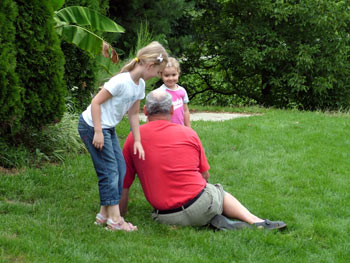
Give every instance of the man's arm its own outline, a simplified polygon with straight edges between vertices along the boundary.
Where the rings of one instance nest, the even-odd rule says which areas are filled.
[[[194,131],[195,135],[195,139],[196,139],[199,151],[199,170],[201,173],[203,177],[207,182],[209,178],[210,177],[209,173],[210,167],[208,163],[207,159],[205,155],[204,149],[198,136]]]
[[[132,155],[133,157],[133,137],[131,133],[130,132],[124,144],[123,149],[123,154],[126,166],[126,173],[124,178],[123,187],[121,198],[119,204],[120,213],[123,217],[128,211],[129,191],[129,190],[135,178],[135,171],[134,169]]]
[[[129,191],[129,189],[127,188],[123,188],[121,198],[119,205],[120,212],[121,216],[125,216],[127,214],[128,210]]]

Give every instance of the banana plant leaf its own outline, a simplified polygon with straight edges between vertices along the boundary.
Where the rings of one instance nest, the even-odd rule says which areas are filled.
[[[92,29],[103,32],[111,32],[122,33],[125,31],[124,28],[119,25],[112,20],[107,17],[96,12],[88,8],[80,6],[70,6],[56,11],[56,15],[60,21],[70,25],[74,24],[81,26],[90,26]]]
[[[118,63],[118,55],[111,45],[106,42],[99,36],[90,30],[94,30],[102,32],[109,32],[120,33],[124,32],[124,28],[123,28],[110,19],[88,8],[77,6],[72,6],[55,11],[54,21],[55,19],[57,33],[66,41],[74,44],[85,51],[95,56],[101,53],[107,58],[111,59],[113,63]],[[59,5],[61,0],[56,0],[55,4]]]
[[[65,1],[66,0],[51,0],[51,4],[53,8],[54,11],[56,11],[60,9],[64,5]]]
[[[103,46],[104,40],[100,37],[85,28],[74,25],[66,25],[59,28],[58,29],[58,33],[62,38],[63,39],[69,43],[72,43],[76,45],[80,48],[89,53],[93,55],[97,55],[100,54]]]

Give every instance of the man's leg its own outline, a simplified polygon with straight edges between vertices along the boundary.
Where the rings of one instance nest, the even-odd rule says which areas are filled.
[[[223,214],[227,217],[232,219],[234,218],[253,225],[258,228],[267,229],[284,229],[287,225],[282,221],[271,221],[267,219],[264,220],[254,215],[245,207],[234,197],[230,193],[225,192],[223,203]],[[229,220],[225,220],[221,218],[218,222],[224,222],[224,225],[229,225]]]
[[[228,217],[231,218],[238,219],[247,223],[251,224],[259,222],[263,222],[264,220],[256,216],[249,212],[249,210],[245,207],[234,197],[229,193],[225,192],[225,194],[223,202],[223,214]]]

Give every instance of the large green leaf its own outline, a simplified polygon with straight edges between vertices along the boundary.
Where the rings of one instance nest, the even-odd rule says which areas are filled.
[[[78,47],[91,54],[94,55],[100,54],[102,49],[103,43],[103,39],[98,36],[90,31],[84,28],[74,25],[65,25],[60,27],[59,27],[57,31],[60,36],[66,41],[69,43],[72,43],[78,46]]]
[[[51,0],[51,4],[54,10],[56,11],[58,10],[64,5],[65,1],[66,0]]]
[[[117,24],[112,20],[107,17],[100,14],[88,8],[79,6],[73,6],[64,8],[56,12],[56,16],[61,20],[59,21],[69,24],[73,24],[81,26],[91,26],[91,28],[104,32],[116,32],[121,33],[125,31],[124,28]]]

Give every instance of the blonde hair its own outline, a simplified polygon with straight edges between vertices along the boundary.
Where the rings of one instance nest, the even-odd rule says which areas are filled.
[[[163,68],[167,65],[168,61],[168,55],[166,51],[162,45],[158,42],[154,41],[149,44],[141,49],[137,52],[137,56],[126,64],[123,67],[119,73],[127,72],[132,71],[135,67],[137,63],[143,64],[144,63],[153,63],[157,65],[161,65]]]
[[[168,60],[168,64],[167,62],[166,68],[169,67],[174,67],[177,71],[180,76],[181,71],[179,62],[173,57],[169,57]]]

